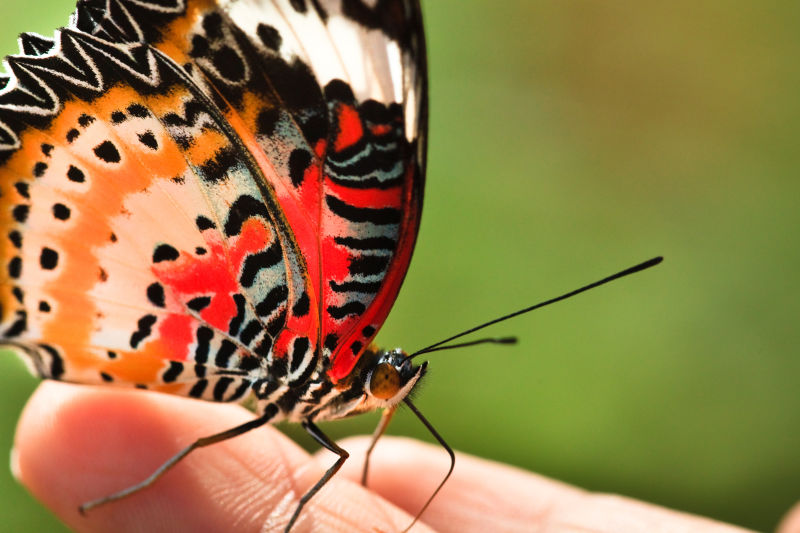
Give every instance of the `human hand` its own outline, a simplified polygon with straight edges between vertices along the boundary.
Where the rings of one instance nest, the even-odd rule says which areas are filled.
[[[18,425],[12,467],[22,483],[72,529],[79,532],[110,531],[281,531],[300,497],[336,459],[325,450],[313,457],[269,425],[192,454],[148,489],[80,516],[78,504],[110,494],[140,481],[193,439],[241,424],[253,415],[237,406],[208,403],[164,395],[48,382],[41,385],[28,404]],[[683,533],[733,533],[742,529],[621,497],[590,493],[547,478],[459,453],[454,474],[412,531],[537,531],[628,532],[679,531]],[[361,463],[369,438],[359,437],[339,443],[352,454],[344,468],[304,509],[294,531],[392,532],[404,529],[434,489],[447,469],[447,458],[441,448],[406,439],[383,437],[372,458],[368,490],[359,485]],[[780,533],[800,533],[800,507],[781,526]]]

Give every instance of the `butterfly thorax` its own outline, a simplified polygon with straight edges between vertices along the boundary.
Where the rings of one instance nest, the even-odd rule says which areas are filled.
[[[322,364],[307,382],[293,386],[266,378],[253,382],[253,393],[258,402],[257,411],[263,415],[271,415],[276,420],[300,421],[309,419],[318,420],[334,420],[383,408],[392,408],[408,395],[426,371],[426,365],[413,366],[406,353],[399,349],[386,351],[370,346],[364,351],[352,373],[334,384],[326,368]]]

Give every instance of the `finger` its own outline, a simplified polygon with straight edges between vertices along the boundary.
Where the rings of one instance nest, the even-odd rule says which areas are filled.
[[[649,531],[679,531],[687,533],[740,533],[746,530],[707,519],[674,511],[619,496],[592,493],[515,468],[463,454],[457,454],[455,469],[451,478],[421,518],[425,524],[442,531],[476,532],[493,530],[508,531],[570,531],[619,533]],[[414,516],[419,511],[447,471],[448,457],[440,447],[424,444],[408,439],[385,437],[376,447],[370,462],[369,488]],[[352,454],[343,474],[353,480],[360,480],[364,452],[369,442],[369,438],[353,438],[340,444]]]
[[[777,529],[777,533],[800,533],[800,503],[798,503],[790,510],[782,520]]]
[[[497,463],[493,463],[458,453],[454,473],[420,519],[438,531],[531,531],[533,526],[542,523],[542,519],[555,504],[582,497],[582,490]],[[413,515],[420,510],[447,472],[449,458],[442,448],[425,444],[409,439],[385,437],[378,444],[371,458],[368,487]],[[364,452],[369,442],[367,438],[353,438],[340,444],[351,453],[351,460],[346,466],[345,475],[355,481],[360,480]]]
[[[24,485],[71,528],[80,532],[107,531],[281,531],[294,511],[298,498],[321,477],[324,467],[272,427],[264,427],[207,448],[196,450],[148,489],[91,511],[84,517],[76,511],[79,504],[124,489],[144,479],[171,456],[197,438],[223,431],[253,418],[243,408],[138,391],[75,386],[46,382],[37,390],[22,415],[15,440],[14,471]],[[348,481],[334,478],[304,509],[295,531],[326,530],[374,531],[374,527],[391,532],[410,520],[403,512]]]

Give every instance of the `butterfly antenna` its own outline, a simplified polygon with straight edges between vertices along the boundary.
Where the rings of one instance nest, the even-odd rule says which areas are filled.
[[[504,337],[500,338],[487,338],[449,345],[432,347],[422,353],[428,353],[445,350],[467,347],[482,344],[503,344],[508,345],[515,344],[519,341],[517,337]],[[413,355],[417,355],[420,353],[418,352]]]
[[[561,301],[615,280],[647,269],[657,265],[663,261],[663,257],[659,256],[651,259],[602,279],[554,298],[539,303],[489,321],[421,349],[409,355],[409,359],[417,356],[435,351],[483,343],[510,344],[513,338],[489,339],[453,345],[444,345],[457,339],[490,326],[510,319],[548,305]]]

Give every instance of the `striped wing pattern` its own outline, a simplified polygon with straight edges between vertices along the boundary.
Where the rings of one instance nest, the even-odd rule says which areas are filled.
[[[0,78],[0,290],[2,342],[25,356],[39,376],[76,382],[136,386],[219,401],[239,400],[252,392],[273,402],[284,416],[290,416],[300,399],[321,398],[349,376],[389,312],[407,268],[417,233],[422,199],[427,97],[419,5],[413,0],[81,0],[68,26],[48,38],[26,33],[20,39],[21,54],[6,58],[7,75]]]

